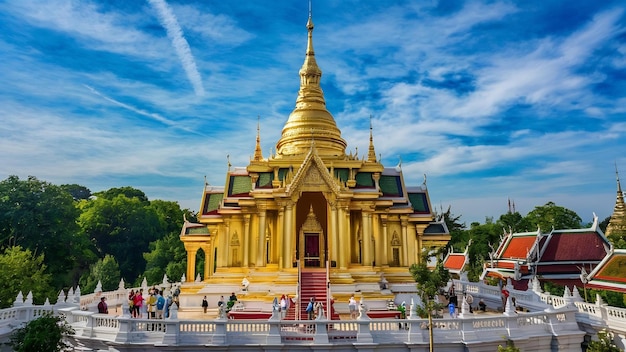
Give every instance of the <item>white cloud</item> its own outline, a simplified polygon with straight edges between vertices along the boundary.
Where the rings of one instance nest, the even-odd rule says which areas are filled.
[[[201,76],[197,69],[195,61],[188,43],[184,36],[183,32],[176,18],[168,4],[163,0],[148,0],[151,5],[156,11],[160,22],[165,29],[180,60],[188,78],[192,85],[197,96],[204,96],[204,89]]]

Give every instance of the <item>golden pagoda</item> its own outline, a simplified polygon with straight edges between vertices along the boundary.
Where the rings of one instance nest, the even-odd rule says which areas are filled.
[[[347,145],[332,115],[328,110],[320,84],[322,73],[316,62],[313,46],[313,22],[309,13],[306,55],[300,72],[300,86],[295,107],[284,126],[274,154],[264,157],[261,152],[258,126],[254,155],[246,167],[233,167],[229,164],[224,187],[205,186],[197,224],[186,222],[180,235],[188,254],[186,281],[182,286],[182,292],[190,294],[228,294],[232,291],[245,291],[247,301],[267,301],[279,292],[297,295],[302,272],[326,271],[328,285],[335,299],[357,292],[369,299],[393,299],[393,285],[415,284],[408,270],[409,266],[420,261],[422,250],[446,245],[450,238],[445,222],[436,220],[430,201],[425,178],[423,184],[413,187],[406,186],[400,165],[386,168],[376,157],[371,120],[368,153],[363,156],[346,152]],[[196,271],[198,251],[204,252],[204,268]]]
[[[608,225],[605,232],[606,236],[613,241],[614,239],[619,238],[626,238],[626,206],[624,202],[624,198],[619,178],[619,175],[616,167],[617,190],[616,203]]]

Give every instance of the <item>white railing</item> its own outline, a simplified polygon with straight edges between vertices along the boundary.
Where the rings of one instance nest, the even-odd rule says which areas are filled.
[[[82,310],[93,303],[93,299],[75,299],[71,303],[62,298],[58,304],[37,306],[29,302],[20,301],[15,307],[0,310],[0,338],[6,338],[13,330],[49,311],[64,318],[76,330],[76,337],[88,346],[90,340],[114,344],[148,345],[218,345],[225,346],[274,343],[299,345],[324,343],[329,344],[362,343],[424,343],[429,341],[427,319],[418,319],[412,313],[408,319],[367,319],[330,321],[325,319],[311,321],[303,320],[288,321],[275,318],[268,320],[193,320],[177,319],[177,313],[170,319],[156,320],[131,318],[123,311],[126,300],[125,292],[101,293],[111,301],[122,300],[122,315],[117,316],[97,313],[92,310]],[[509,338],[534,337],[538,342],[554,337],[569,336],[579,344],[585,332],[579,329],[579,325],[586,326],[587,333],[606,329],[622,335],[626,332],[626,309],[583,302],[574,296],[556,297],[530,291],[518,291],[511,288],[510,292],[520,306],[541,306],[547,308],[536,311],[498,314],[474,314],[460,318],[434,319],[432,328],[435,340],[462,344],[487,342]],[[494,304],[500,302],[499,289],[479,283],[455,282],[455,286],[463,292],[473,294],[476,303],[479,298]]]

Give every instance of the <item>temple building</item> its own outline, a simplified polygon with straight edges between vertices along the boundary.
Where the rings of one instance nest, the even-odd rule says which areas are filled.
[[[616,168],[617,190],[616,203],[608,225],[606,229],[606,236],[610,238],[626,238],[626,206],[624,202],[624,196],[622,191],[618,173]]]
[[[327,111],[324,94],[320,85],[322,73],[316,62],[313,46],[313,23],[310,15],[307,23],[308,37],[304,62],[299,72],[300,86],[295,106],[282,130],[282,134],[271,155],[263,155],[260,145],[260,133],[257,127],[256,146],[249,164],[244,167],[233,167],[229,164],[224,188],[205,185],[197,224],[186,222],[181,233],[188,257],[186,279],[182,291],[194,294],[216,293],[215,285],[237,287],[244,281],[247,298],[263,300],[264,295],[271,296],[278,290],[303,297],[301,282],[306,272],[324,272],[334,299],[358,292],[361,297],[392,299],[394,285],[409,284],[416,286],[407,268],[421,260],[422,252],[431,248],[445,246],[451,237],[442,220],[437,220],[430,201],[426,181],[416,186],[406,186],[401,166],[385,167],[376,155],[371,121],[369,131],[369,148],[364,155],[346,152],[347,146],[331,112]],[[197,257],[203,258],[204,267],[197,270]]]

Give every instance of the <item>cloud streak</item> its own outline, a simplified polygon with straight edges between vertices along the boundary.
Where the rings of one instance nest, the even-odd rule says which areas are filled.
[[[198,70],[194,57],[191,52],[189,45],[177,20],[169,5],[163,0],[148,0],[151,6],[156,10],[159,21],[166,31],[168,37],[171,41],[177,55],[181,62],[188,79],[192,85],[197,96],[203,96],[205,92],[201,76]]]

